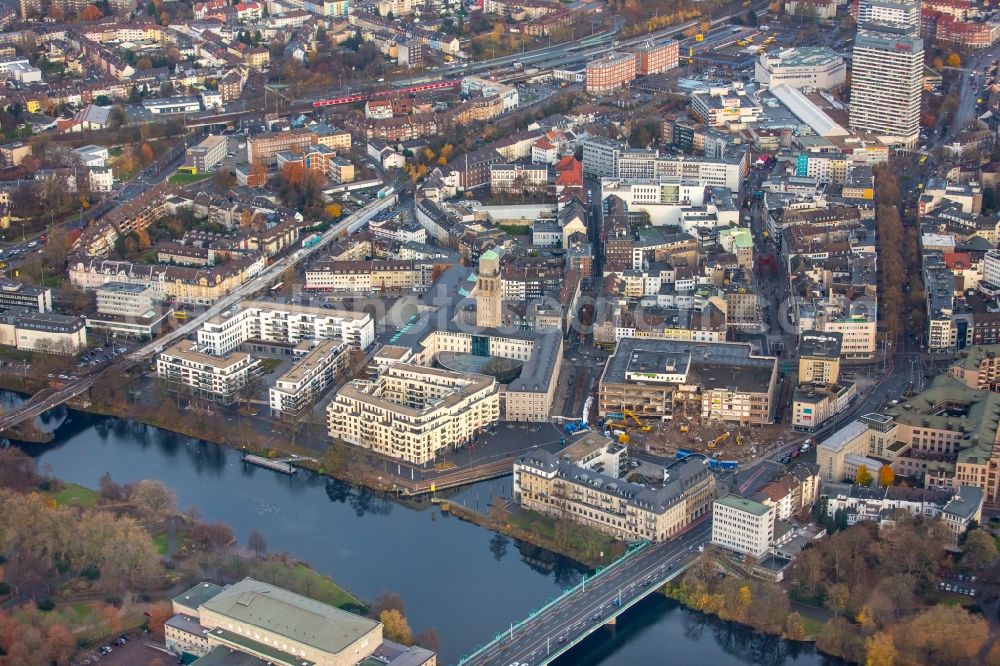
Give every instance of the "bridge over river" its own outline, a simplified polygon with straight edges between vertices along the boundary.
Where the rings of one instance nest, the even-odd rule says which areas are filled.
[[[536,666],[550,663],[605,624],[614,623],[619,615],[681,573],[698,557],[700,547],[709,542],[711,531],[710,521],[705,520],[678,538],[655,544],[644,542],[634,546],[622,557],[532,613],[526,618],[496,636],[494,640],[460,659],[459,666]]]

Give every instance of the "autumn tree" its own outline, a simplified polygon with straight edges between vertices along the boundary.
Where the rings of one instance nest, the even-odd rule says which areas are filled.
[[[151,146],[147,143],[143,143],[140,150],[141,161],[144,166],[147,166],[153,162],[154,158],[154,152]]]
[[[150,606],[146,611],[148,619],[148,627],[151,632],[158,635],[163,635],[165,622],[173,616],[172,604],[168,601],[161,601]]]
[[[176,513],[176,494],[164,484],[157,480],[144,480],[129,485],[127,489],[129,502],[135,507],[139,514],[149,519],[163,519]]]
[[[268,168],[266,163],[261,160],[255,160],[251,165],[249,169],[249,174],[250,184],[255,187],[261,186],[267,181],[268,173]]]
[[[866,465],[861,465],[858,469],[855,478],[856,485],[869,486],[874,480]]]
[[[865,642],[865,666],[892,666],[896,663],[897,655],[892,636],[884,632],[878,632],[867,638]]]
[[[957,68],[961,67],[962,63],[961,56],[955,52],[951,52],[947,57],[946,62],[948,67]]]
[[[944,63],[943,59],[939,56],[934,58],[933,64],[933,68],[936,72],[941,73],[944,67]]]
[[[785,628],[785,636],[790,639],[800,641],[806,639],[806,632],[803,620],[799,613],[793,612],[787,617]]]
[[[103,14],[97,6],[93,4],[88,4],[82,11],[80,15],[81,19],[85,21],[95,21],[102,18]]]
[[[996,542],[990,533],[982,529],[973,529],[966,535],[963,545],[962,565],[970,569],[993,566],[1000,557]]]
[[[915,616],[897,628],[895,642],[914,663],[931,664],[953,664],[974,663],[989,638],[989,627],[982,615],[973,615],[963,608],[954,606],[937,605]]]
[[[895,474],[893,468],[889,465],[883,465],[879,472],[879,485],[886,487],[892,486],[894,481]]]
[[[383,625],[383,633],[386,638],[404,645],[408,645],[412,644],[412,631],[405,616],[399,611],[394,609],[382,611],[379,615],[379,620]]]
[[[341,217],[342,213],[342,206],[338,203],[331,203],[326,205],[324,209],[325,213],[332,219],[337,219]]]

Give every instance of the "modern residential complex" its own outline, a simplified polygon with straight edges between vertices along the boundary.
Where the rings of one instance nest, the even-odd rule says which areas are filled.
[[[157,358],[157,375],[176,390],[189,392],[192,396],[229,404],[239,399],[241,390],[251,385],[260,376],[261,362],[244,352],[233,351],[220,355],[211,354],[190,341],[181,340],[159,354]]]
[[[469,373],[460,373],[397,362],[373,380],[355,380],[339,390],[326,409],[329,435],[389,457],[420,465],[429,464],[441,453],[470,442],[500,419],[499,387],[493,377]]]

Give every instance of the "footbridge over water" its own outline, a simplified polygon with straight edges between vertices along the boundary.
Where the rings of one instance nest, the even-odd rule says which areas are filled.
[[[701,547],[709,541],[711,528],[706,520],[679,538],[656,544],[643,542],[632,547],[622,557],[548,603],[495,637],[492,641],[459,660],[459,666],[535,666],[548,664],[568,651],[602,626],[615,623],[618,616],[683,572],[698,557]]]

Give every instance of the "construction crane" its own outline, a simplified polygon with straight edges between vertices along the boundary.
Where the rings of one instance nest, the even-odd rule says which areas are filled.
[[[709,442],[707,446],[709,449],[713,449],[730,437],[730,432],[725,432]]]
[[[634,412],[628,409],[623,409],[624,415],[632,419],[636,426],[640,428],[642,431],[647,432],[651,431],[651,426],[643,423],[637,416]]]

